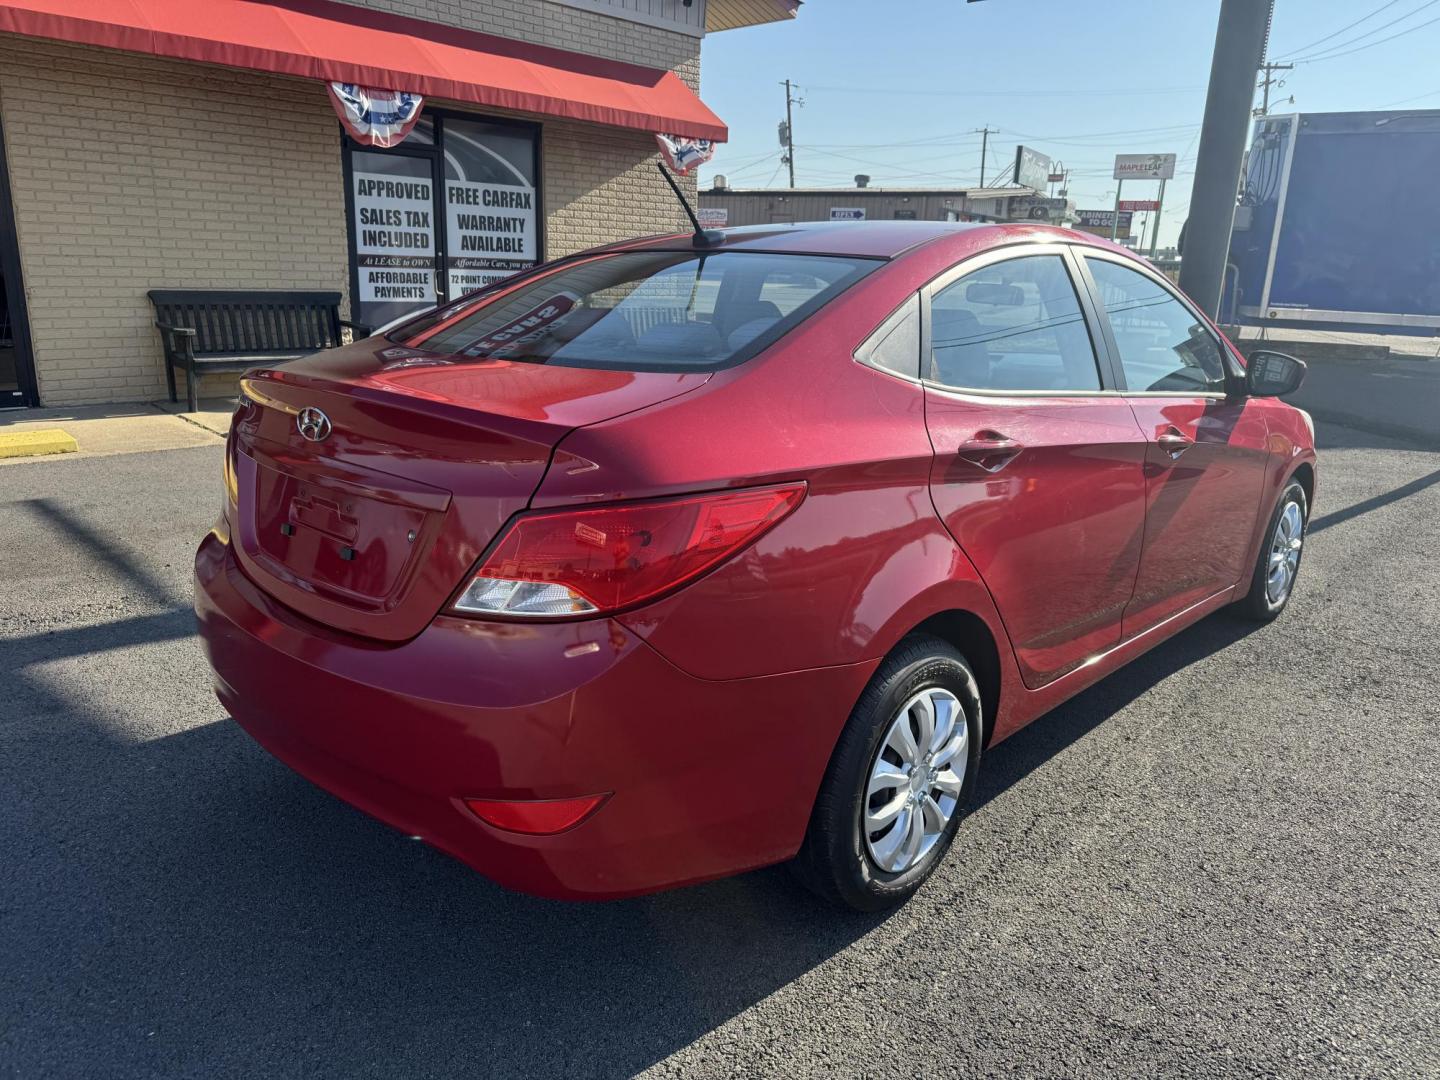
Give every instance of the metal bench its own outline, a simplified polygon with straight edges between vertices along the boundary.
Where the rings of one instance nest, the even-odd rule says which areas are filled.
[[[349,327],[357,337],[369,336],[369,327],[339,318],[340,293],[330,291],[173,289],[148,291],[162,339],[170,401],[177,401],[175,368],[185,370],[189,411],[198,410],[198,376],[211,372],[239,372],[258,365],[291,360],[342,344],[342,327]]]

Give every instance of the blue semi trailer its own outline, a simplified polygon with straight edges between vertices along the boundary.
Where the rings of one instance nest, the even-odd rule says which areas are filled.
[[[1231,240],[1222,316],[1247,325],[1434,335],[1440,330],[1440,110],[1410,110],[1387,112],[1317,113],[1264,117],[1256,122]]]

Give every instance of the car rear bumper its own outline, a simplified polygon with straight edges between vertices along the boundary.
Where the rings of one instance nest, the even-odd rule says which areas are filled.
[[[222,704],[257,742],[314,783],[409,835],[417,835],[507,887],[559,899],[619,897],[704,880],[783,860],[796,852],[834,742],[874,663],[718,682],[691,678],[613,620],[529,625],[439,617],[415,638],[400,644],[376,643],[328,631],[272,601],[243,575],[224,536],[212,532],[196,552],[196,603],[201,636]],[[571,798],[613,791],[600,809],[568,831],[542,837],[506,832],[478,820],[461,800]]]

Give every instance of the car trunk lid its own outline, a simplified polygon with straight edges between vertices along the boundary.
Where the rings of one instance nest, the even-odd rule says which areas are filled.
[[[246,574],[274,598],[311,619],[345,632],[390,641],[412,638],[430,622],[510,516],[526,506],[547,469],[553,447],[567,432],[686,393],[707,381],[704,374],[644,373],[440,357],[380,340],[246,374],[228,451],[230,523],[237,557]]]

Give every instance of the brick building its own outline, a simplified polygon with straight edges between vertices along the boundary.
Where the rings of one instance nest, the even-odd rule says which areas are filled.
[[[153,0],[0,0],[0,406],[153,400],[167,393],[161,350],[146,292],[163,288],[315,288],[341,291],[349,317],[374,325],[522,266],[591,245],[681,225],[680,211],[654,168],[657,132],[724,140],[724,126],[697,98],[704,33],[793,17],[799,0]],[[404,141],[391,150],[359,145],[345,134],[330,101],[330,80],[423,94],[424,114]],[[502,216],[456,218],[455,193],[505,193]],[[415,228],[382,235],[364,224],[382,203]],[[446,249],[454,241],[489,254],[468,259]],[[514,233],[514,240],[490,236],[487,225]]]

